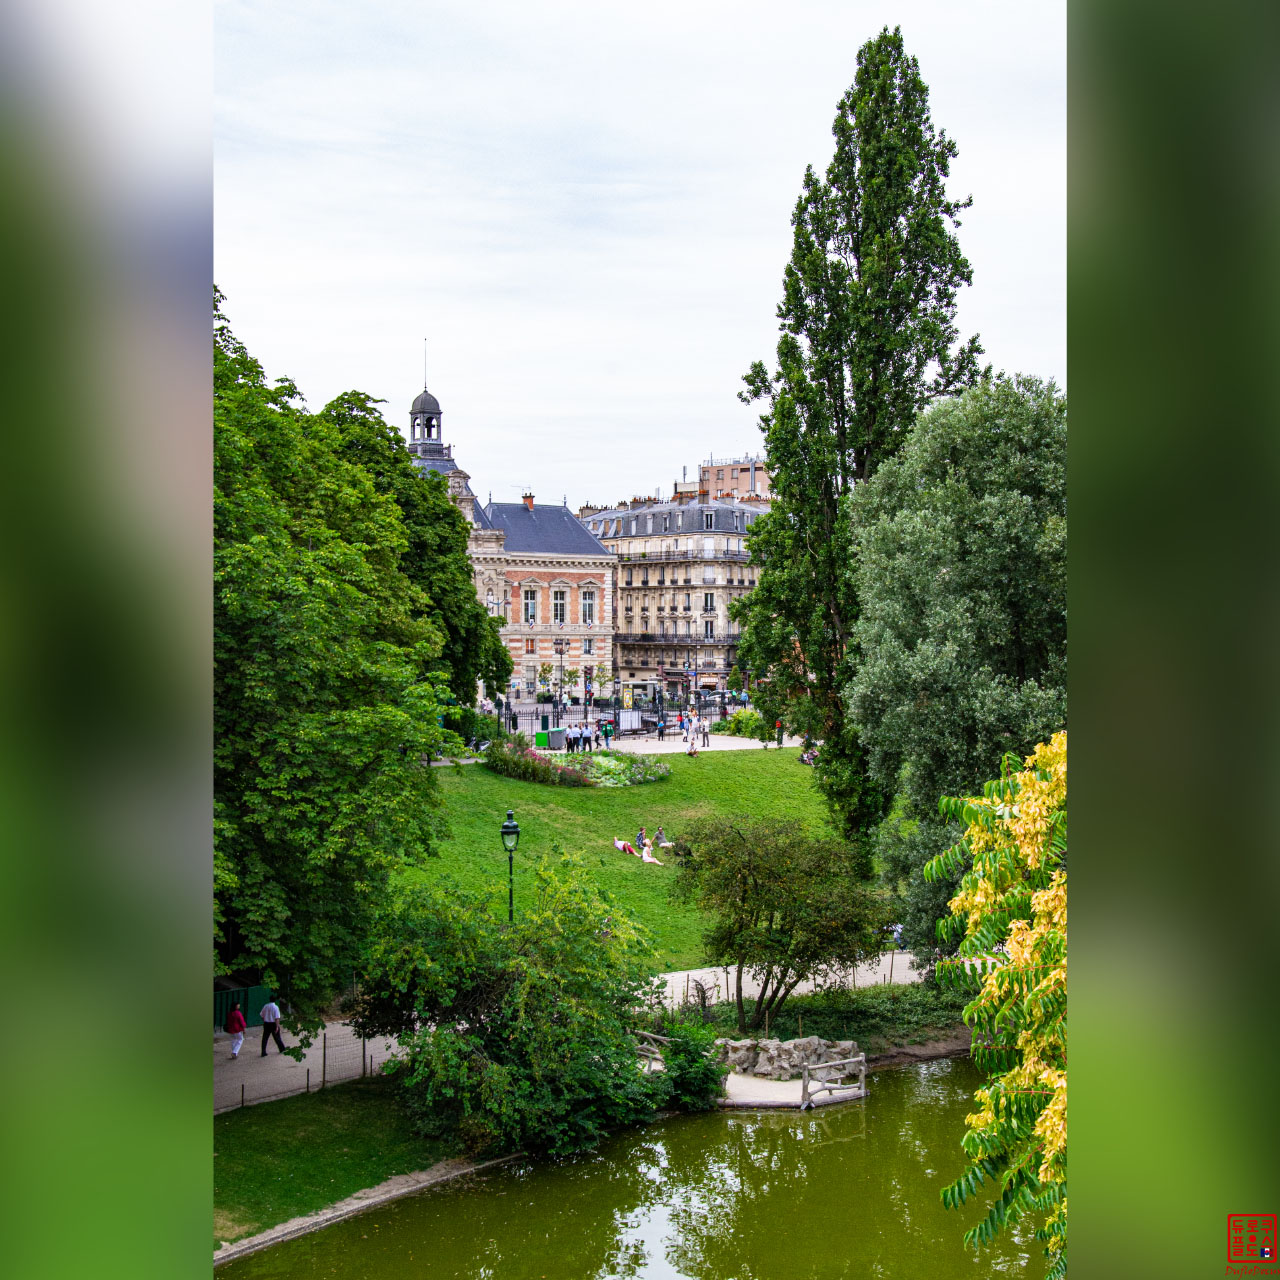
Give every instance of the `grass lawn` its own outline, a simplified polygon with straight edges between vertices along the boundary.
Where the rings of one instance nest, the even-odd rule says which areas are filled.
[[[302,1214],[312,1212],[395,1175],[423,1169],[456,1152],[457,1147],[412,1136],[390,1081],[376,1077],[256,1106],[237,1109],[214,1117],[214,1247],[248,1236]]]
[[[662,971],[703,965],[702,917],[690,907],[672,905],[668,895],[676,867],[651,865],[613,849],[613,837],[633,841],[641,823],[650,833],[661,824],[669,838],[677,837],[693,818],[723,814],[790,821],[822,834],[830,834],[824,803],[812,784],[812,770],[798,766],[796,748],[662,756],[672,766],[669,778],[630,788],[571,788],[504,779],[478,764],[439,770],[452,836],[440,846],[442,856],[411,875],[433,879],[448,875],[469,889],[494,885],[506,890],[507,862],[498,831],[508,808],[513,809],[521,829],[515,874],[516,911],[532,892],[531,867],[557,843],[567,852],[579,853],[601,887],[654,937],[656,966]]]

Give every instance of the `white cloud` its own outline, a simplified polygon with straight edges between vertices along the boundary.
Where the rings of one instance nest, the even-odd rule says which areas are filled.
[[[773,351],[781,273],[789,251],[789,219],[805,164],[826,167],[835,104],[855,73],[857,48],[886,24],[899,24],[930,88],[934,120],[959,143],[952,191],[975,196],[959,236],[976,274],[958,316],[963,331],[979,330],[995,366],[1065,379],[1065,19],[1062,7],[1001,4],[653,4],[627,12],[583,4],[225,3],[218,5],[216,271],[234,328],[272,374],[292,376],[315,406],[352,386],[385,398],[388,418],[400,426],[421,381],[421,338],[430,341],[430,384],[443,404],[445,433],[478,492],[509,499],[527,485],[543,496],[604,500],[663,485],[704,456],[757,449],[756,411],[735,401],[741,372]]]

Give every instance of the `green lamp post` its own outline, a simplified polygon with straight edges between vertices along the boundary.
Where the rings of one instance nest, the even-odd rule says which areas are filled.
[[[501,836],[502,844],[508,855],[509,869],[509,924],[513,923],[514,915],[513,907],[514,899],[514,867],[513,856],[519,841],[520,829],[514,818],[513,810],[508,809],[507,818],[501,827]]]

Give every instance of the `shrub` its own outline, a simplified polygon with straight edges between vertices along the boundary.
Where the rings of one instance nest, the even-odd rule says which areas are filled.
[[[728,718],[713,725],[710,732],[766,740],[769,736],[764,720],[755,710],[740,708],[732,713]]]
[[[670,1103],[681,1110],[694,1112],[714,1110],[724,1093],[724,1080],[730,1068],[709,1055],[717,1035],[716,1028],[696,1022],[677,1022],[666,1024],[663,1032],[671,1041],[663,1049],[665,1072],[671,1087]]]
[[[490,896],[474,896],[447,882],[411,889],[382,923],[367,966],[356,1024],[363,1034],[399,1036],[403,1056],[389,1065],[417,1130],[431,1136],[456,1131],[472,1151],[521,1149],[558,1155],[591,1147],[613,1129],[649,1120],[672,1092],[666,1073],[642,1073],[630,1027],[646,986],[648,944],[640,930],[601,893],[575,860],[564,858],[555,870],[545,862],[538,868],[536,901],[509,926]]]

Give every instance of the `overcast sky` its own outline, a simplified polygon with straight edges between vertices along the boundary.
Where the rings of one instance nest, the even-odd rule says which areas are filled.
[[[735,400],[748,364],[773,357],[781,274],[790,250],[790,218],[806,163],[826,169],[836,103],[855,75],[857,49],[885,25],[899,25],[930,89],[933,121],[959,144],[949,191],[975,198],[958,235],[975,273],[957,313],[962,333],[979,332],[994,366],[1065,381],[1066,143],[1064,3],[651,3],[630,7],[553,2],[217,0],[215,273],[234,329],[271,376],[293,377],[313,410],[348,388],[384,398],[387,419],[404,430],[409,403],[423,384],[423,339],[427,339],[427,381],[443,406],[443,434],[480,497],[513,502],[527,486],[540,501],[609,502],[661,488],[706,457],[760,451],[757,410]]]

